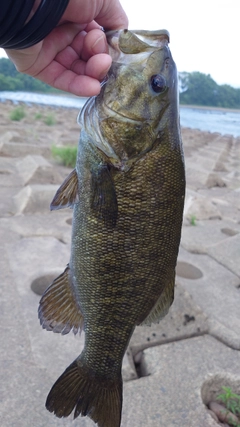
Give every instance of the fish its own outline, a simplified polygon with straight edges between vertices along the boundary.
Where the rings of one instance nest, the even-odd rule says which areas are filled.
[[[121,370],[123,357],[136,326],[157,323],[165,316],[174,299],[175,271],[180,242],[185,189],[184,157],[180,130],[178,104],[178,74],[169,47],[169,34],[167,30],[149,31],[141,30],[131,31],[126,29],[106,32],[110,53],[114,61],[98,95],[89,99],[81,111],[78,120],[81,131],[75,168],[65,180],[51,202],[51,211],[68,207],[73,209],[71,252],[70,260],[62,274],[54,280],[42,296],[39,305],[39,317],[42,328],[61,334],[86,332],[83,352],[71,363],[57,380],[47,396],[46,408],[60,418],[67,417],[73,412],[74,417],[87,416],[100,427],[120,427],[122,408],[122,379]]]

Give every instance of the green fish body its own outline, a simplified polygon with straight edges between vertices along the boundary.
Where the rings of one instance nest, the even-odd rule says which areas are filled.
[[[46,402],[47,409],[60,417],[67,417],[74,409],[74,417],[87,415],[101,427],[119,427],[121,423],[122,397],[121,364],[129,341],[136,325],[158,322],[167,312],[174,299],[175,270],[180,240],[185,187],[184,165],[179,123],[177,77],[176,67],[168,47],[168,34],[166,30],[152,32],[120,30],[107,33],[113,63],[109,75],[98,96],[90,99],[82,110],[79,120],[81,129],[76,168],[64,182],[54,197],[51,208],[56,209],[73,205],[72,249],[70,262],[63,274],[54,280],[40,300],[39,315],[43,328],[64,334],[71,330],[75,333],[85,328],[85,344],[83,352],[66,370],[51,389]]]

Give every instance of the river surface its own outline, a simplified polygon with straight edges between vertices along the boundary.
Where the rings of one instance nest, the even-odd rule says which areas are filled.
[[[182,126],[212,132],[218,132],[222,134],[229,134],[235,136],[235,137],[240,136],[240,112],[233,110],[224,110],[209,108],[185,107],[180,107],[180,121]],[[37,103],[43,105],[49,105],[57,107],[74,108],[81,109],[87,99],[85,98],[63,95],[53,95],[41,94],[26,92],[12,92],[0,91],[0,101],[3,102],[10,100],[17,104],[21,102],[28,104]]]

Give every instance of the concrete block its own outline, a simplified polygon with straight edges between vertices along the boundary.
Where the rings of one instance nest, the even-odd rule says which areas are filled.
[[[0,177],[1,175],[0,184],[1,188],[6,187],[19,187],[20,183],[19,181],[19,177],[16,171],[16,161],[18,161],[14,158],[0,157]]]
[[[240,377],[240,352],[232,350],[210,336],[206,336],[193,338],[189,340],[184,340],[151,348],[144,351],[144,363],[147,376],[124,384],[124,397],[122,426],[127,427],[156,427],[160,426],[175,427],[183,426],[188,427],[215,427],[216,423],[208,412],[202,398],[201,390],[203,385],[210,374],[228,373],[236,377]]]
[[[240,224],[234,223],[233,221],[221,220],[205,220],[203,221],[197,221],[195,226],[189,224],[183,226],[182,230],[181,243],[182,247],[189,252],[196,253],[207,253],[208,248],[220,242],[224,243],[226,239],[239,233],[240,233]]]
[[[211,173],[208,178],[206,182],[206,186],[209,188],[216,187],[223,187],[227,186],[226,182],[222,179],[220,175],[216,173]]]
[[[188,338],[206,333],[208,330],[207,317],[179,283],[175,288],[175,296],[174,301],[167,315],[157,324],[153,324],[151,327],[147,326],[137,326],[130,341],[130,347],[134,357],[140,352],[147,348],[161,344],[167,343],[181,339]]]
[[[209,172],[207,170],[198,168],[193,166],[191,167],[190,165],[186,164],[186,183],[188,188],[195,190],[205,187],[207,181],[209,176]]]
[[[15,210],[15,214],[19,214],[24,213],[24,214],[31,213],[40,213],[48,212],[50,208],[50,204],[55,194],[59,187],[58,185],[42,185],[28,185],[19,191],[19,192],[14,198]]]
[[[217,243],[211,246],[207,250],[208,254],[235,274],[239,277],[239,285],[240,283],[240,234],[230,237],[225,241]],[[240,311],[239,314],[240,317]]]
[[[10,142],[14,142],[19,141],[20,137],[20,134],[18,132],[14,131],[8,131],[1,134],[0,139],[0,154],[2,154],[2,147],[6,144]]]
[[[191,190],[187,189],[186,193],[185,202],[184,213],[184,217],[190,220],[194,216],[198,220],[217,219],[221,219],[221,215],[220,212],[214,204],[207,198],[198,193]]]
[[[43,143],[37,145],[28,143],[20,142],[22,143],[16,142],[4,142],[2,145],[0,154],[4,156],[13,157],[22,157],[26,156],[30,154],[36,155],[40,155],[48,157],[50,156],[50,147],[46,145],[41,144]]]
[[[226,344],[240,350],[240,321],[239,308],[240,306],[239,277],[234,274],[210,257],[206,255],[198,255],[187,252],[181,246],[179,254],[178,262],[185,262],[185,272],[181,272],[181,278],[178,273],[178,281],[187,291],[192,297],[194,301],[208,317],[212,324],[216,321],[214,328],[216,337],[216,332],[219,328],[219,335]],[[196,268],[202,273],[202,277],[196,279],[188,277],[188,269],[192,270]],[[223,324],[223,328],[219,327]]]
[[[222,188],[214,187],[210,189],[202,189],[197,192],[205,197],[209,198],[212,202],[219,210],[224,218],[227,219],[227,218],[233,221],[238,222],[240,221],[240,187],[236,188],[230,188],[231,184],[227,183],[228,186]],[[232,182],[234,182],[234,178],[233,180]]]
[[[0,218],[0,227],[15,232],[18,236],[23,237],[54,237],[60,241],[60,242],[70,244],[71,242],[71,229],[72,209],[64,209],[58,211],[50,212],[50,211],[43,215],[41,214],[17,215],[13,217],[5,218]]]
[[[23,185],[32,184],[61,184],[62,178],[55,168],[43,157],[39,155],[29,155],[19,161],[16,165],[19,176],[21,178]]]

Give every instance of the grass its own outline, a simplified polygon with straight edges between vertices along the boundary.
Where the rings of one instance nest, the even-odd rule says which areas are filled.
[[[238,417],[240,416],[240,395],[233,393],[230,387],[227,387],[223,386],[222,389],[223,389],[223,393],[219,394],[216,398],[223,403],[228,410]],[[227,422],[230,424],[235,427],[240,427],[240,420],[239,418],[239,422],[229,421]]]
[[[42,117],[43,117],[41,113],[36,113],[34,117],[36,121],[37,120],[42,119]]]
[[[55,124],[56,123],[56,119],[54,115],[50,113],[50,114],[47,115],[44,119],[45,120],[43,120],[46,125],[51,126]]]
[[[190,224],[194,226],[198,225],[196,223],[196,216],[195,215],[191,215],[190,220]]]
[[[17,107],[10,112],[10,119],[13,121],[21,121],[26,115],[24,108],[22,106],[18,106],[20,107]]]
[[[59,161],[65,166],[70,167],[75,167],[77,154],[77,146],[64,146],[62,147],[52,146],[51,152],[52,152],[53,157],[57,159]]]

